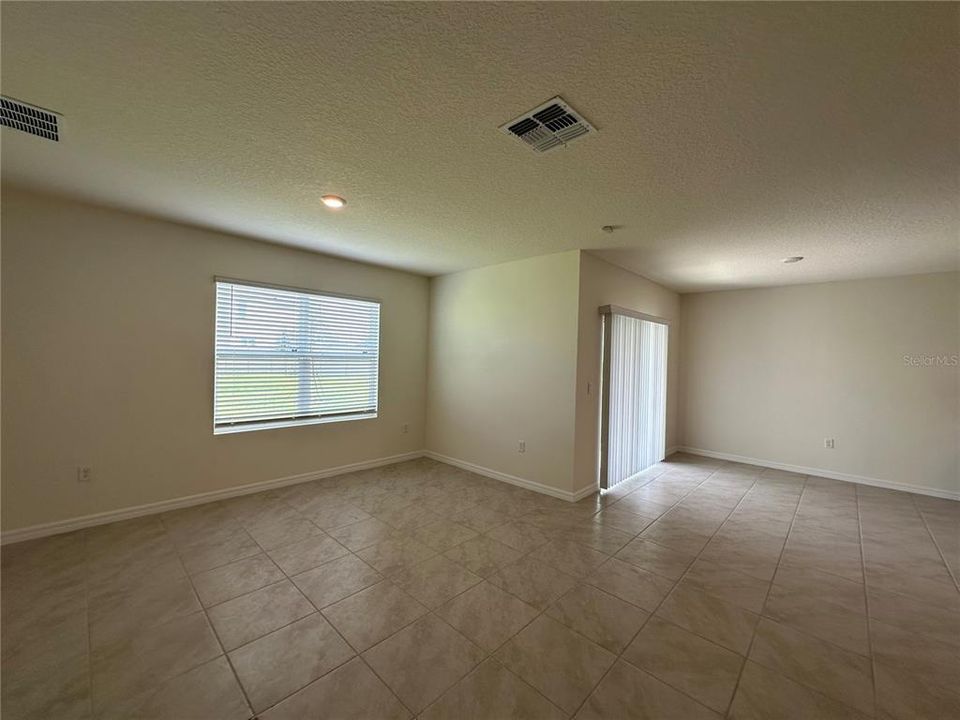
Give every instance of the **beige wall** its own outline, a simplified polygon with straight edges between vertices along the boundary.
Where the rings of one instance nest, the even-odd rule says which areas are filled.
[[[575,469],[575,490],[596,486],[599,421],[600,351],[602,339],[602,324],[598,309],[605,305],[616,305],[669,320],[667,414],[666,443],[668,450],[679,443],[678,428],[680,338],[679,333],[680,307],[678,294],[636,274],[606,262],[587,253],[582,253],[579,280],[579,322],[577,359]]]
[[[881,279],[687,295],[682,296],[682,407],[684,446],[942,491],[960,492],[958,449],[960,442],[960,369],[956,366],[909,366],[904,357],[953,355],[960,353],[960,274],[946,273]],[[835,437],[836,449],[824,449],[825,437]]]
[[[579,251],[571,251],[441,276],[431,280],[427,448],[437,453],[569,493],[573,487],[574,389],[576,371],[577,299]],[[518,453],[519,440],[526,441],[526,453]]]
[[[426,278],[20,191],[4,191],[2,199],[2,522],[8,530],[428,449],[442,455],[545,486],[566,496],[595,485],[596,469],[601,305],[616,304],[671,320],[667,444],[949,492],[960,492],[960,367],[906,365],[903,356],[956,356],[960,351],[960,275],[955,273],[679,296],[655,283],[577,250],[433,278]],[[214,274],[381,298],[383,302],[380,418],[213,437],[211,426]],[[76,482],[77,465],[91,465],[95,479],[87,485]],[[835,450],[823,449],[823,437],[836,438]]]
[[[428,282],[427,278],[12,190],[2,195],[2,431],[3,525],[5,530],[329,468],[423,449],[424,443]],[[214,436],[212,430],[214,274],[379,298],[383,301],[380,415],[378,419]],[[91,465],[95,479],[87,485],[76,482],[76,465]]]

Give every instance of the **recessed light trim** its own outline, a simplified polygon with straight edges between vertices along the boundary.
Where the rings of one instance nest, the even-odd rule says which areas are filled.
[[[797,263],[805,259],[803,256],[792,256],[783,259],[782,262],[785,264],[792,264]]]
[[[346,200],[340,196],[334,195],[324,195],[320,199],[326,207],[333,209],[338,209],[344,207],[346,204]]]

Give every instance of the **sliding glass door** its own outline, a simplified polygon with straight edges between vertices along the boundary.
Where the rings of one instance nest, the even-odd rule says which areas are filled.
[[[665,458],[665,426],[667,371],[668,326],[667,321],[614,306],[600,308],[603,315],[603,343],[600,457],[600,486],[604,489],[611,488]]]

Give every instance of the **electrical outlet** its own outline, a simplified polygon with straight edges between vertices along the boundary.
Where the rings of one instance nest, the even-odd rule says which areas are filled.
[[[76,468],[77,474],[77,481],[83,483],[90,482],[92,479],[92,468],[85,466],[79,466]]]
[[[830,449],[834,449],[835,447],[835,442],[834,438],[825,438],[824,441],[824,448]]]
[[[518,443],[518,452],[521,453],[525,453],[526,448],[526,444],[525,441],[521,440]]]
[[[407,423],[403,423],[401,427],[401,432],[406,435],[409,431],[409,426]]]

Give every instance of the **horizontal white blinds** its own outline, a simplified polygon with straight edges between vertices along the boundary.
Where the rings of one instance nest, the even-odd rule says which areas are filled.
[[[340,416],[369,416],[377,413],[380,306],[378,302],[218,280],[216,284],[216,323],[214,429],[274,422],[280,423]]]
[[[613,313],[607,326],[612,333],[610,347],[609,408],[606,487],[611,487],[662,460],[665,454],[665,419],[666,399],[667,325]]]

